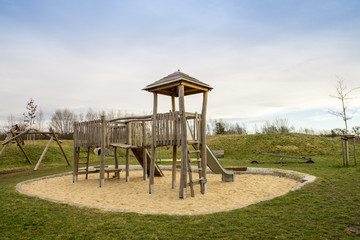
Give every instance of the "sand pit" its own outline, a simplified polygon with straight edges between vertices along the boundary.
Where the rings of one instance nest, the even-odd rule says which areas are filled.
[[[91,174],[86,181],[84,175],[80,175],[77,183],[72,183],[72,175],[57,176],[41,179],[33,180],[18,184],[17,189],[21,192],[26,194],[43,198],[49,200],[68,203],[83,206],[93,207],[108,210],[130,212],[158,214],[202,214],[229,210],[234,209],[282,195],[299,186],[300,182],[289,178],[269,175],[261,175],[247,174],[235,175],[235,182],[222,182],[220,174],[208,174],[208,183],[207,194],[203,195],[200,193],[199,184],[195,188],[195,198],[190,197],[190,190],[188,187],[187,198],[184,200],[178,198],[178,188],[171,189],[171,171],[164,171],[165,177],[159,178],[155,178],[155,194],[148,194],[149,182],[142,179],[142,171],[130,171],[130,182],[125,183],[124,173],[121,174],[120,180],[116,178],[105,180],[105,188],[99,188],[99,174]],[[179,179],[177,179],[177,187],[179,183]]]

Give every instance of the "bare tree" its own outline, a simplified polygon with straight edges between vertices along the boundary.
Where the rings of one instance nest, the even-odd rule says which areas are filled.
[[[261,129],[262,133],[268,134],[269,133],[285,133],[290,132],[290,130],[294,127],[289,127],[289,121],[286,119],[276,119],[272,121],[267,120],[265,123],[265,124]]]
[[[53,128],[61,134],[68,134],[73,132],[73,122],[76,121],[76,114],[67,109],[61,110],[62,109],[57,109],[51,119],[50,126],[51,127]]]
[[[352,128],[353,133],[359,137],[360,137],[360,126],[356,126]]]
[[[31,97],[30,100],[27,104],[26,108],[28,111],[27,113],[23,113],[24,118],[24,122],[29,125],[30,128],[30,130],[35,122],[36,115],[37,105],[35,105],[34,101]]]
[[[36,117],[36,119],[38,124],[38,128],[41,132],[43,129],[42,129],[43,127],[44,117],[44,113],[43,113],[42,109],[40,109]]]
[[[92,110],[94,109],[90,108],[89,108],[88,111],[85,116],[85,120],[88,121],[96,120],[100,119],[100,117],[101,115]]]
[[[347,111],[348,107],[347,102],[348,100],[353,99],[348,95],[355,90],[360,89],[360,87],[353,88],[349,90],[347,90],[347,88],[344,84],[344,80],[336,75],[337,80],[338,78],[337,85],[335,86],[337,93],[336,95],[331,95],[329,96],[340,100],[342,105],[342,110],[338,111],[332,111],[334,110],[329,111],[329,113],[335,116],[342,118],[344,122],[345,126],[345,131],[347,134],[348,130],[348,126],[347,121],[353,118],[352,117]]]

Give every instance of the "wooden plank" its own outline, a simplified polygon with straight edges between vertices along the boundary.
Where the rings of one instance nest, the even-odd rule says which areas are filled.
[[[143,139],[142,143],[143,149],[143,179],[146,180],[147,180],[147,155],[146,150],[147,152],[146,145],[146,124],[144,120],[142,123],[142,135]]]
[[[36,171],[40,165],[40,164],[43,159],[43,158],[45,155],[53,139],[53,137],[51,137],[45,148],[40,157],[36,165],[33,170]]]
[[[170,116],[171,112],[167,114],[166,115],[166,120],[165,124],[166,132],[166,145],[170,145],[170,132],[169,130],[170,126],[169,122],[170,124]]]
[[[181,132],[180,117],[180,112],[176,112],[176,121],[177,137],[177,147],[180,147],[181,139],[180,141],[181,136]]]
[[[172,129],[173,135],[172,133],[172,138],[173,152],[172,171],[172,189],[175,189],[176,187],[176,170],[177,152],[177,147],[175,144],[176,125],[175,116],[176,109],[175,102],[175,96],[172,96],[171,98],[172,106],[171,121],[172,125]]]
[[[77,180],[77,174],[78,170],[77,165],[77,156],[76,152],[78,137],[78,126],[77,122],[74,122],[73,126],[74,130],[74,132],[73,139],[74,137],[73,144],[73,182],[74,184]]]
[[[100,169],[100,187],[104,187],[105,169],[105,157],[106,149],[105,145],[106,137],[106,130],[105,119],[105,115],[101,116],[101,144]]]
[[[129,176],[130,168],[130,149],[126,149],[126,182],[129,182],[130,180],[130,174]],[[131,136],[132,126],[131,122],[129,122],[127,123],[127,127],[128,131],[127,129],[128,134],[127,139],[127,143],[131,145]]]

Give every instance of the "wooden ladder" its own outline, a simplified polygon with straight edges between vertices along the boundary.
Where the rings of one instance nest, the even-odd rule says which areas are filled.
[[[194,185],[197,184],[201,184],[204,180],[202,172],[203,170],[201,164],[201,153],[199,141],[188,141],[187,150],[187,162],[189,179],[188,186],[190,186],[191,194],[192,198],[193,197],[195,196],[194,191]],[[200,177],[196,180],[194,180],[192,175],[193,169],[192,171],[191,164],[193,162],[197,162],[197,168],[199,176]],[[194,149],[195,150],[190,150],[189,145],[192,145]],[[192,159],[191,156],[192,154],[196,154],[196,157]]]
[[[88,148],[85,150],[81,150],[81,148],[79,147],[76,148],[76,153],[78,160],[78,165],[81,164],[85,164],[86,167],[85,168],[86,174],[85,172],[86,176],[86,179],[88,179],[88,175],[89,171],[88,172],[89,166],[90,149],[90,147],[86,147]],[[80,162],[80,159],[86,159],[86,162]],[[85,156],[81,156],[81,153],[86,153],[86,155]]]

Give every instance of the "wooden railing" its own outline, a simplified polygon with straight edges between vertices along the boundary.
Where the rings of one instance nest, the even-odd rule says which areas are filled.
[[[74,125],[74,132],[73,136],[74,140],[74,146],[77,147],[91,147],[100,146],[101,144],[101,128],[102,124],[107,124],[102,122],[101,120],[93,120],[95,121],[79,122],[75,122]]]
[[[181,128],[180,120],[181,112],[176,112],[160,113],[156,115],[155,121],[151,125],[152,118],[149,118],[149,116],[120,118],[102,122],[101,120],[88,121],[84,122],[74,122],[74,147],[97,147],[101,145],[101,130],[102,124],[105,124],[106,141],[105,146],[112,144],[120,143],[138,147],[148,147],[151,142],[150,138],[153,137],[149,134],[152,132],[151,128],[155,127],[156,131],[155,140],[156,146],[162,146],[175,145],[180,146],[181,143],[180,138],[182,129]],[[188,139],[199,140],[201,114],[187,113],[185,114],[189,127],[192,131],[188,135]]]

